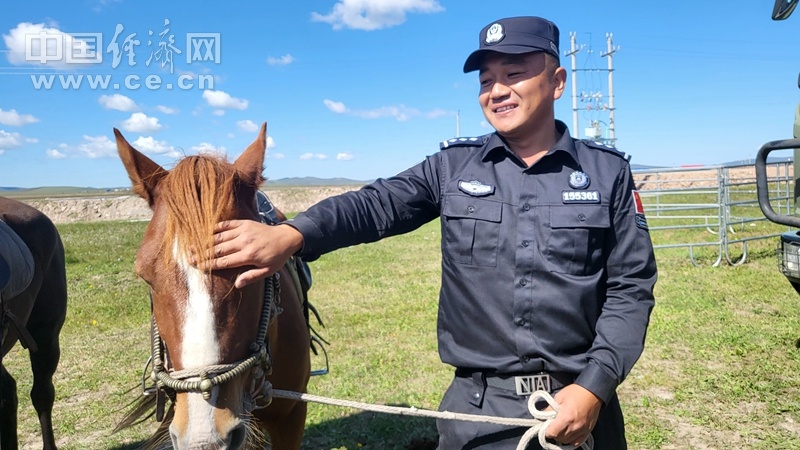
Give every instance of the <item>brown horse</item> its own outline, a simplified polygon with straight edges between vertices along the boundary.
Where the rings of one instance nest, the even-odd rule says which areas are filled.
[[[19,340],[29,350],[33,377],[33,384],[30,395],[40,423],[44,450],[56,450],[51,417],[55,396],[53,379],[60,357],[59,335],[66,315],[67,289],[64,248],[58,231],[49,218],[29,205],[0,196],[0,258],[6,260],[6,276],[0,276],[5,280],[0,287],[0,447],[4,450],[14,450],[18,449],[17,430],[17,414],[18,400],[15,381],[2,364],[2,359]],[[3,253],[3,248],[15,250],[7,252],[26,256],[16,258]],[[19,261],[31,262],[29,266]],[[20,272],[28,273],[20,278]],[[18,283],[14,286],[15,276]]]
[[[304,392],[310,375],[309,334],[298,290],[286,268],[264,281],[238,289],[233,284],[239,270],[202,271],[189,264],[193,257],[211,254],[214,225],[222,220],[239,219],[258,220],[256,193],[261,184],[267,127],[264,123],[258,137],[232,165],[219,156],[205,155],[183,157],[169,172],[132,147],[115,128],[119,154],[131,180],[134,191],[148,202],[153,214],[136,257],[135,271],[150,287],[155,331],[158,337],[154,346],[154,375],[158,380],[158,388],[173,400],[160,429],[145,448],[158,448],[166,442],[167,430],[175,449],[224,450],[264,448],[267,433],[274,450],[300,449],[306,414],[306,403],[282,399],[266,400],[271,397],[270,383],[276,388]],[[130,419],[145,413],[139,410],[123,421],[122,428],[134,422]],[[265,299],[265,292],[276,294],[274,300]]]

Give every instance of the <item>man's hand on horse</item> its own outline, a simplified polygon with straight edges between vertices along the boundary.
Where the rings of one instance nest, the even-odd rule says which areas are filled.
[[[553,421],[547,429],[546,437],[562,444],[580,446],[589,436],[597,421],[602,404],[601,400],[590,391],[577,384],[572,384],[566,386],[554,396],[554,400],[559,404],[559,411]]]
[[[213,258],[203,261],[198,261],[197,265],[202,269],[207,270],[229,269],[247,266],[254,267],[239,274],[235,282],[235,288],[241,288],[257,280],[270,275],[278,270],[288,261],[290,257],[301,249],[303,245],[302,235],[294,228],[288,225],[281,225],[273,226],[250,220],[230,220],[218,223],[215,229],[213,253]]]

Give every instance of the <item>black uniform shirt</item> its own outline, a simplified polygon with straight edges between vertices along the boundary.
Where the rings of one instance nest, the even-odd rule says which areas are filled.
[[[627,160],[621,152],[592,142],[572,139],[564,123],[555,121],[561,137],[547,154],[530,167],[513,153],[498,134],[443,142],[441,151],[392,178],[381,179],[357,191],[326,199],[290,221],[304,236],[304,249],[298,254],[312,260],[322,254],[346,246],[373,241],[412,230],[441,216],[442,281],[438,320],[439,351],[442,361],[452,366],[508,373],[534,373],[542,370],[575,373],[577,383],[607,401],[641,355],[653,302],[653,289],[657,276],[652,244]]]

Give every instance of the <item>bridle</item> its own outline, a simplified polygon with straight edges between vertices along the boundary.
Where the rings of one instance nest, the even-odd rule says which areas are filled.
[[[173,398],[177,392],[201,392],[204,399],[209,400],[214,388],[250,371],[252,376],[250,391],[246,392],[245,409],[249,412],[269,406],[272,400],[272,385],[265,379],[272,371],[272,363],[267,335],[267,331],[273,316],[277,314],[280,297],[280,275],[277,273],[265,279],[265,284],[262,313],[256,338],[250,345],[251,355],[245,359],[229,364],[212,365],[177,371],[168,366],[169,359],[168,350],[160,336],[154,314],[151,313],[151,355],[145,367],[145,375],[152,362],[151,380],[155,383],[155,388],[143,388],[145,395],[156,394],[156,421],[163,421],[166,396]],[[151,293],[151,311],[153,302]]]

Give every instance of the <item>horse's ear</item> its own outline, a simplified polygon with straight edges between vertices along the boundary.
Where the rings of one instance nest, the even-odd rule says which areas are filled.
[[[260,187],[263,181],[263,163],[266,149],[267,123],[264,122],[257,138],[236,160],[234,164],[236,170],[256,187]]]
[[[114,132],[115,136],[119,155],[128,174],[132,184],[133,191],[148,202],[148,204],[152,207],[154,203],[154,193],[157,183],[168,173],[165,169],[131,146],[122,135],[118,129],[114,128]]]

